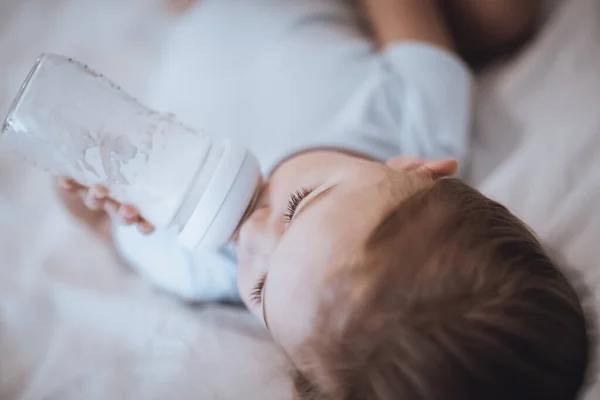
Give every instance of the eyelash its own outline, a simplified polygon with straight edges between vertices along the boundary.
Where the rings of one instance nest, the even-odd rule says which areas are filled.
[[[250,297],[253,303],[257,305],[261,304],[262,298],[262,293],[265,285],[266,279],[266,274],[262,275],[253,288],[251,292]]]
[[[291,222],[297,208],[304,198],[306,198],[312,191],[312,189],[303,188],[291,194],[288,203],[287,210],[284,215],[286,222]]]

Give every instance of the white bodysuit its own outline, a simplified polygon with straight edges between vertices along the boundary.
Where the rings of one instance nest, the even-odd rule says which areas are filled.
[[[456,156],[463,164],[468,149],[473,79],[468,68],[453,54],[423,43],[399,42],[378,50],[363,27],[358,10],[347,0],[202,0],[184,18],[171,39],[170,51],[165,57],[151,104],[158,109],[174,111],[182,120],[209,133],[234,138],[249,147],[257,156],[266,175],[280,160],[306,148],[335,147],[352,150],[383,161],[400,154],[435,159]],[[174,232],[159,231],[145,238],[133,227],[117,227],[114,232],[116,245],[123,258],[157,286],[189,300],[237,299],[235,257],[230,246],[218,253],[205,251],[187,252],[177,245]]]

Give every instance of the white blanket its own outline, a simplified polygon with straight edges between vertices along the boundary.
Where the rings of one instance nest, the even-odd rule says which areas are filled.
[[[0,399],[282,399],[291,398],[286,361],[254,319],[240,309],[219,306],[187,307],[151,290],[63,212],[53,198],[48,177],[21,165],[0,149]],[[600,249],[596,242],[600,236],[600,101],[600,46],[600,6],[596,0],[572,0],[564,2],[540,36],[519,58],[484,75],[478,104],[472,180],[486,193],[506,203],[521,216],[582,275],[593,294],[589,303],[597,305],[600,299]],[[122,83],[128,91],[145,98],[144,90],[158,73],[170,32],[179,22],[160,9],[160,1],[54,0],[4,1],[0,7],[0,48],[4,56],[0,64],[0,114],[4,112],[36,55],[44,50],[65,53],[86,61]],[[593,387],[587,399],[600,399],[600,391]]]

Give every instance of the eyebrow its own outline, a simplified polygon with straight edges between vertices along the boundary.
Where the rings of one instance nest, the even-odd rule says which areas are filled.
[[[329,192],[338,185],[334,184],[322,189],[317,189],[314,195],[309,195],[301,204],[294,217],[296,217],[309,206],[316,204],[318,200],[322,200]],[[266,300],[265,302],[267,284],[268,278],[268,274],[264,282],[261,302],[262,314],[263,320],[268,331],[270,331],[266,311]]]

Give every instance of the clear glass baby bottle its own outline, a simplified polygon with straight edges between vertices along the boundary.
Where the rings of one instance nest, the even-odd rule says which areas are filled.
[[[250,206],[261,183],[260,169],[256,158],[245,148],[229,140],[214,137],[182,125],[172,115],[159,113],[148,108],[106,78],[73,59],[46,53],[38,59],[21,88],[2,127],[1,144],[8,147],[29,163],[56,175],[68,176],[86,186],[101,184],[110,189],[110,196],[119,202],[136,206],[142,216],[158,228],[177,226],[181,244],[189,248],[217,246],[227,242]]]

